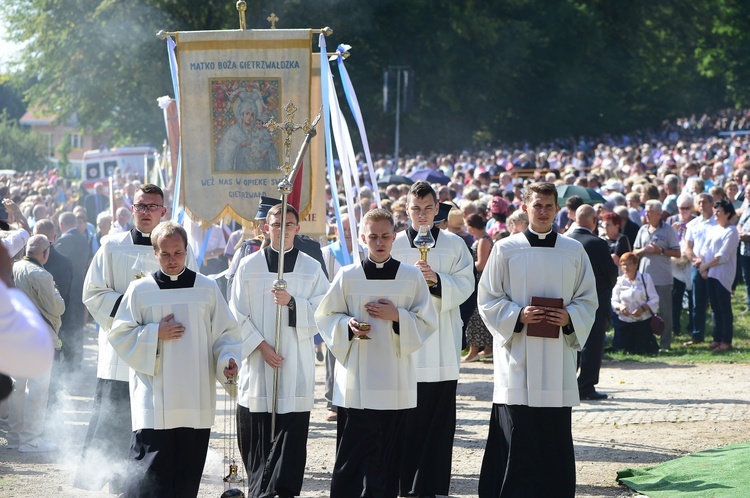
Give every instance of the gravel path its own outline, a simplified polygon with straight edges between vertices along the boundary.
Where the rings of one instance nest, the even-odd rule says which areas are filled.
[[[573,409],[573,434],[576,448],[578,497],[609,497],[632,496],[629,490],[614,483],[617,470],[627,467],[652,465],[693,452],[747,440],[750,417],[750,364],[671,365],[659,363],[604,362],[598,389],[611,395],[607,401],[585,402]],[[91,410],[95,380],[95,341],[92,335],[86,345],[84,374],[79,381],[67,386],[62,396],[62,409],[48,422],[47,437],[60,445],[61,451],[48,454],[23,454],[4,448],[4,428],[0,426],[0,497],[64,496],[77,497],[113,496],[105,492],[86,492],[71,486]],[[492,392],[492,364],[478,361],[462,368],[457,397],[458,408],[451,492],[452,497],[476,497],[477,482],[487,431]],[[317,365],[316,407],[311,416],[306,475],[303,490],[303,497],[327,497],[334,457],[335,423],[325,421],[326,411],[323,399],[324,366]],[[214,427],[200,497],[219,497],[223,491],[225,431],[224,396],[219,394],[217,423]],[[107,462],[103,463],[89,472],[107,472]]]

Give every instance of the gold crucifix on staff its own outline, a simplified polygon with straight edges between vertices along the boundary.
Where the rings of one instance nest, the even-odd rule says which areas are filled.
[[[271,29],[276,29],[276,22],[278,22],[280,20],[276,15],[273,11],[267,19],[271,24]]]
[[[290,173],[292,168],[291,164],[291,156],[292,134],[301,128],[306,135],[311,130],[307,118],[302,125],[296,124],[293,122],[294,115],[298,109],[291,100],[281,109],[285,112],[286,117],[282,123],[278,123],[273,118],[263,125],[271,132],[275,132],[276,130],[280,130],[286,135],[284,138],[284,163],[278,167],[287,177]]]

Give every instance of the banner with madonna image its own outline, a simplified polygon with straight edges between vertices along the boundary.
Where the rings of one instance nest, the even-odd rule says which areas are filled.
[[[182,192],[185,208],[195,221],[215,223],[227,215],[246,222],[254,219],[261,196],[280,198],[277,185],[284,175],[279,167],[286,161],[283,124],[287,117],[286,106],[291,101],[297,110],[292,119],[297,126],[313,120],[318,111],[311,99],[313,71],[311,29],[285,30],[268,30],[176,32],[182,166]],[[325,219],[324,213],[314,213],[315,177],[324,178],[323,157],[315,158],[308,153],[289,201],[298,207],[302,218]],[[291,146],[287,149],[293,163],[304,138],[304,133],[299,131],[291,135]],[[272,131],[263,125],[271,119],[281,126]]]

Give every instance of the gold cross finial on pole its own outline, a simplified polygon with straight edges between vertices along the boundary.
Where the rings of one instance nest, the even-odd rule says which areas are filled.
[[[280,21],[279,20],[275,13],[272,12],[270,16],[266,19],[270,22],[271,22],[271,29],[276,29],[276,22]]]
[[[243,0],[238,0],[236,3],[236,7],[239,13],[239,18],[240,30],[246,30],[246,21],[245,14],[247,7],[247,3]]]
[[[292,134],[296,131],[302,129],[306,135],[310,129],[307,118],[302,125],[296,124],[293,121],[294,115],[298,109],[291,100],[281,109],[285,112],[286,117],[282,123],[278,123],[273,118],[263,125],[271,132],[275,132],[276,130],[280,130],[286,135],[284,139],[284,164],[278,168],[287,176],[290,174],[292,168],[290,154],[291,156]]]

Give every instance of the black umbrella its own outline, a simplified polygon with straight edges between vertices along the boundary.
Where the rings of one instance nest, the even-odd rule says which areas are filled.
[[[403,175],[393,174],[391,175],[387,175],[379,179],[377,183],[379,187],[386,187],[390,185],[397,185],[404,184],[411,185],[415,182],[410,178]]]
[[[412,180],[421,180],[426,181],[430,183],[438,183],[444,185],[448,184],[450,182],[450,178],[440,171],[427,168],[416,170],[409,174],[409,176]]]
[[[588,188],[576,185],[561,185],[556,187],[558,192],[558,204],[561,206],[565,206],[567,200],[574,195],[581,197],[584,203],[587,204],[592,205],[606,202],[606,199],[600,194],[593,189]]]

